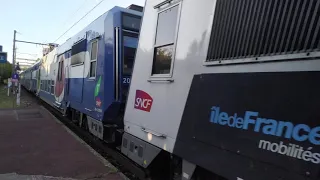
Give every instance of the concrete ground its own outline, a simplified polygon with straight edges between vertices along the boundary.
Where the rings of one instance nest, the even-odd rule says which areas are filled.
[[[60,123],[45,109],[37,104],[35,100],[24,96],[24,100],[31,104],[28,107],[16,109],[0,109],[0,180],[13,180],[28,179],[32,180],[77,179],[95,180],[99,179],[114,180],[120,180],[124,178],[120,172],[113,166],[101,157],[92,149],[68,130],[64,125]]]

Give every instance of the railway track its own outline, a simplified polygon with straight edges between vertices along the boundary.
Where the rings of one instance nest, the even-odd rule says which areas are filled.
[[[152,180],[154,179],[148,176],[146,171],[145,171],[132,161],[126,157],[118,150],[113,146],[102,141],[81,128],[72,122],[71,120],[64,116],[57,110],[42,100],[36,97],[31,93],[25,90],[29,95],[36,99],[38,103],[44,107],[52,114],[62,123],[97,152],[131,180]]]

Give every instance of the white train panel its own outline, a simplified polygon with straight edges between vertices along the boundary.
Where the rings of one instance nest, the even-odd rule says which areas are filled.
[[[252,90],[256,87],[262,93],[264,80],[272,85],[271,92],[276,94],[278,80],[271,81],[272,77],[278,77],[283,80],[297,78],[297,82],[303,83],[296,75],[301,71],[301,76],[306,77],[306,82],[300,86],[308,86],[314,82],[314,77],[320,70],[319,51],[315,49],[306,50],[300,47],[301,52],[288,50],[278,54],[258,54],[242,56],[242,51],[250,51],[245,49],[250,33],[246,28],[253,20],[244,19],[251,16],[255,5],[261,9],[268,6],[264,11],[274,12],[272,8],[284,8],[284,3],[279,7],[272,2],[249,1],[247,5],[241,1],[205,0],[200,1],[188,0],[175,0],[171,1],[157,0],[147,0],[131,84],[124,120],[126,132],[134,136],[185,159],[222,176],[232,179],[257,179],[257,174],[264,174],[266,180],[281,177],[291,178],[298,174],[297,179],[302,179],[304,171],[313,171],[311,179],[316,179],[318,170],[315,165],[286,157],[281,157],[282,161],[252,145],[261,137],[269,140],[273,137],[220,128],[210,124],[210,103],[214,106],[218,106],[224,103],[225,108],[234,108],[238,110],[247,106],[265,111],[270,110],[268,106],[262,107],[257,105],[250,95],[236,88],[241,88],[241,83],[234,82],[235,87],[233,90],[230,81],[238,79],[244,80],[243,85],[248,84],[252,97],[257,98]],[[227,19],[230,15],[219,15],[218,11],[223,12],[232,8],[243,11],[242,23],[239,28],[238,36],[233,37],[233,42],[239,44],[233,58],[210,59],[212,55],[227,53],[228,49],[220,49],[231,35],[227,33],[228,29],[224,29],[215,38],[219,40],[226,37],[219,43],[212,46],[213,32],[220,28],[231,24]],[[298,42],[307,44],[305,36],[297,36],[300,29],[299,23],[287,22],[295,31],[287,30],[290,37],[286,41]],[[314,128],[309,138],[318,137],[319,123],[313,123],[317,118],[312,110],[312,116],[302,122],[293,120],[289,123],[308,123],[307,129]],[[259,34],[262,38],[256,44],[263,44],[267,50],[274,46],[282,46],[262,37],[279,32],[272,32],[272,28],[268,27],[265,34]],[[288,122],[291,118],[289,110],[284,106],[267,112],[272,119],[285,114]],[[300,0],[307,13],[314,4],[320,5],[317,1],[308,2]],[[291,92],[300,97],[299,93],[306,94],[298,85],[295,89],[280,90]],[[286,168],[290,162],[295,162],[289,174],[275,166]],[[286,95],[275,95],[280,103],[285,104]],[[310,36],[315,44],[319,42],[319,36],[316,32]],[[319,19],[316,9],[308,16]],[[268,16],[264,16],[263,23],[270,22],[271,14]],[[238,92],[242,98],[247,96],[246,100],[237,101],[240,97],[236,96]],[[309,147],[319,149],[313,144],[307,144],[304,148]],[[254,163],[255,167],[250,173],[250,163]],[[313,156],[318,157],[317,150],[313,150]],[[309,105],[311,110],[317,105],[314,103]],[[227,82],[223,83],[223,78],[216,81],[217,77],[225,78]],[[238,169],[231,173],[227,168]],[[305,27],[310,34],[312,27]],[[218,22],[213,18],[220,18],[224,19]],[[293,143],[300,143],[293,139],[289,140]],[[299,104],[297,97],[296,101],[290,99],[294,103]],[[195,93],[198,93],[201,98],[197,99]],[[223,125],[223,115],[219,122]],[[213,98],[216,92],[220,97]],[[310,92],[314,98],[318,98],[315,94]],[[295,49],[288,42],[288,47]],[[258,82],[255,77],[262,78]],[[299,14],[300,18],[307,15]],[[252,10],[245,12],[244,8]],[[266,161],[272,164],[260,163]],[[301,12],[295,8],[296,13]],[[200,84],[198,90],[196,84]],[[232,76],[232,80],[227,78]],[[261,100],[264,95],[260,95]],[[304,136],[304,140],[308,137]]]

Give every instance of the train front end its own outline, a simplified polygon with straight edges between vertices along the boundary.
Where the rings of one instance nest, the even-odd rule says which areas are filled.
[[[89,128],[91,132],[105,141],[119,145],[121,144],[123,128],[123,116],[129,90],[137,46],[138,46],[138,41],[143,8],[139,6],[133,5],[127,8],[115,7],[109,11],[104,19],[104,44],[103,48],[98,50],[103,56],[98,56],[94,95],[95,103],[94,112],[93,110],[94,116],[87,116]],[[93,123],[94,128],[90,127]],[[103,62],[98,60],[103,59]]]

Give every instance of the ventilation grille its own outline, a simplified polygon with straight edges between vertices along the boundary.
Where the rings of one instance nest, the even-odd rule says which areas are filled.
[[[132,153],[134,149],[134,143],[132,142],[130,142],[130,147],[129,149]]]
[[[319,0],[217,0],[217,2],[208,52],[207,61],[214,61],[228,59],[238,59],[242,58],[289,54],[315,51],[319,49],[319,33],[320,23]]]

